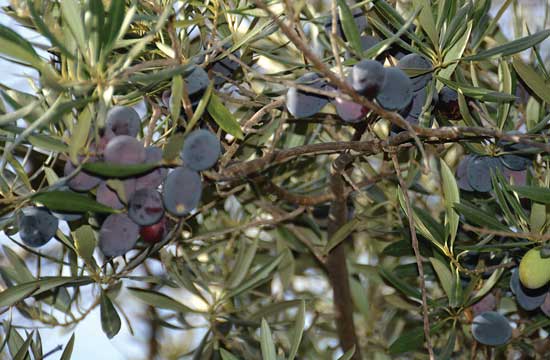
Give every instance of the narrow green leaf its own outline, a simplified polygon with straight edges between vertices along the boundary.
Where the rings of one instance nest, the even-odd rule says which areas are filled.
[[[252,321],[258,321],[262,318],[267,318],[270,316],[278,314],[292,308],[300,306],[302,300],[290,300],[286,301],[283,301],[269,304],[260,308],[259,310],[249,315],[248,319]]]
[[[357,54],[362,54],[362,47],[361,43],[360,34],[355,21],[353,13],[344,0],[337,0],[338,7],[339,11],[339,15],[342,24],[342,28],[346,38],[354,49]],[[336,23],[334,26],[338,26]]]
[[[520,197],[524,197],[529,199],[535,202],[545,204],[550,204],[550,189],[548,188],[529,186],[512,186],[512,189],[520,195]]]
[[[550,114],[546,115],[541,120],[541,115],[540,108],[541,110],[541,105],[535,96],[530,96],[525,110],[526,114],[526,124],[528,131],[528,133],[533,134],[539,133],[543,129],[550,123]]]
[[[512,94],[512,78],[508,63],[508,62],[502,59],[499,63],[498,71],[499,83],[499,92],[505,93]],[[497,120],[497,124],[499,127],[499,129],[503,129],[508,118],[509,112],[511,105],[510,103],[501,103],[498,107]]]
[[[82,14],[79,1],[71,0],[61,1],[61,13],[65,22],[69,28],[80,50],[83,55],[87,55],[87,49],[85,31],[83,26],[84,22],[82,18]]]
[[[122,27],[124,21],[125,13],[125,1],[111,1],[110,8],[109,6],[106,26],[108,30],[107,30],[105,42],[105,49],[111,49],[114,42],[117,38]]]
[[[463,58],[462,60],[467,61],[489,60],[498,57],[506,56],[515,54],[532,47],[538,44],[547,38],[550,34],[550,30],[547,29],[539,32],[533,35],[527,36],[487,50],[482,51],[474,55]]]
[[[170,111],[173,121],[178,121],[180,115],[182,103],[183,91],[184,82],[181,75],[175,75],[172,80],[171,92],[170,103]]]
[[[535,233],[539,233],[544,226],[546,222],[546,205],[533,202],[531,205],[531,210],[529,220],[530,230]]]
[[[10,287],[0,293],[0,307],[9,307],[26,298],[39,289],[39,285],[35,282],[31,282],[17,285]]]
[[[3,245],[2,247],[5,254],[10,264],[14,271],[17,276],[17,283],[23,283],[31,282],[36,280],[22,258],[14,251],[10,247]]]
[[[253,29],[239,34],[237,32],[233,33],[231,37],[233,38],[236,36],[241,36],[238,40],[234,42],[233,46],[228,50],[230,53],[241,47],[246,44],[251,44],[257,39],[261,39],[266,38],[278,29],[272,20],[265,20]]]
[[[189,121],[186,128],[185,135],[192,131],[194,127],[197,122],[203,115],[210,100],[211,95],[214,87],[214,81],[210,81],[210,82],[201,99],[198,104],[196,109],[193,114],[193,117]]]
[[[360,224],[361,220],[357,218],[353,218],[353,219],[341,226],[332,236],[327,243],[324,250],[324,254],[327,254],[334,248],[348,237]]]
[[[422,8],[416,7],[409,19],[404,25],[397,26],[398,32],[394,34],[391,30],[386,27],[386,24],[373,18],[368,19],[371,24],[384,35],[385,39],[362,54],[366,57],[373,58],[374,53],[379,54],[389,47],[389,45],[395,42],[404,49],[411,52],[418,52],[419,49],[415,49],[402,39],[400,34],[405,34],[410,38],[417,39],[413,32],[408,31],[412,23],[420,12]],[[416,43],[421,50],[425,50],[427,54],[434,53],[427,46],[421,42]]]
[[[260,338],[262,358],[264,360],[277,360],[275,345],[273,342],[272,335],[268,324],[266,320],[262,318],[261,325]]]
[[[439,47],[439,36],[434,19],[431,5],[431,1],[427,0],[413,0],[413,4],[417,7],[422,7],[419,16],[419,23],[423,29],[430,39],[432,43],[435,47]]]
[[[232,289],[240,285],[243,280],[246,276],[255,257],[258,246],[258,239],[256,238],[250,246],[244,238],[240,242],[239,252],[235,261],[235,266],[228,279],[226,283],[227,284],[227,288]]]
[[[363,53],[363,57],[372,59],[383,53],[385,51],[395,42],[400,42],[403,34],[407,33],[412,24],[421,10],[421,8],[415,8],[412,12],[407,20],[395,34],[391,34],[381,41]]]
[[[24,343],[23,337],[20,334],[12,324],[6,320],[4,323],[4,327],[7,339],[6,339],[9,351],[9,352],[13,357],[17,353]]]
[[[59,153],[68,153],[68,147],[62,142],[56,138],[42,134],[37,134],[35,135],[29,135],[27,138],[28,142],[36,148],[48,151]]]
[[[134,288],[132,287],[127,289],[130,293],[146,304],[159,308],[164,309],[170,310],[185,314],[192,312],[198,312],[177,301],[166,295],[152,290],[148,290],[139,288]]]
[[[28,139],[32,144],[31,136],[35,136],[37,138],[49,139],[49,136],[42,134],[34,134],[34,132],[48,125],[52,122],[54,123],[60,120],[63,114],[75,108],[78,108],[83,105],[92,100],[92,98],[64,101],[63,96],[59,96],[49,108],[36,120],[27,127],[23,129],[14,128],[14,131],[18,131],[19,135],[14,142],[9,145],[8,151],[12,151],[14,148]]]
[[[32,341],[33,333],[31,332],[23,344],[19,349],[17,353],[14,355],[13,360],[19,360],[30,359],[28,352]]]
[[[65,346],[65,348],[60,358],[60,360],[70,360],[71,358],[74,346],[75,338],[75,333],[73,333],[71,337]]]
[[[518,56],[514,56],[512,63],[515,70],[519,76],[536,95],[547,103],[550,103],[550,93],[548,89],[550,85],[547,81],[530,66],[525,64],[522,59]]]
[[[231,290],[226,296],[230,298],[236,296],[246,290],[253,288],[263,281],[267,279],[271,274],[275,268],[279,265],[283,258],[284,254],[279,254],[277,257],[271,260],[263,266],[257,271],[251,275],[242,283],[236,288]]]
[[[28,284],[36,284],[40,287],[32,296],[39,295],[55,288],[63,286],[83,286],[91,283],[92,282],[91,278],[86,276],[76,277],[50,276],[45,276]]]
[[[184,288],[198,296],[198,297],[202,297],[202,295],[197,289],[194,283],[191,272],[187,268],[186,264],[183,263],[183,261],[174,259],[174,258],[169,252],[165,251],[161,251],[161,261],[165,266],[171,278],[180,286]]]
[[[239,360],[239,358],[233,355],[233,354],[222,348],[220,348],[220,353],[222,360]]]
[[[407,296],[413,298],[417,300],[421,299],[421,294],[418,288],[412,286],[396,276],[390,271],[381,267],[379,270],[380,275],[390,283],[398,290]]]
[[[438,259],[434,257],[429,258],[432,265],[439,280],[441,286],[447,296],[450,303],[453,296],[453,277],[451,272],[445,264],[444,264]]]
[[[504,218],[509,226],[518,226],[517,219],[512,212],[504,194],[507,190],[505,186],[506,186],[506,181],[501,174],[492,174],[491,178],[492,186],[497,202],[500,207],[501,211],[503,212]]]
[[[504,272],[505,268],[497,268],[491,275],[483,284],[482,286],[475,294],[466,304],[466,306],[470,306],[489,293],[491,290],[497,283]]]
[[[443,27],[444,22],[445,23],[447,19],[451,18],[454,12],[456,6],[455,1],[449,0],[443,0],[439,2],[438,3],[438,8],[436,20],[436,28],[439,32]]]
[[[169,161],[173,160],[178,157],[182,149],[185,137],[185,133],[176,133],[171,135],[168,139],[168,141],[163,150],[163,158],[165,161]]]
[[[42,358],[43,354],[42,341],[39,331],[35,331],[37,332],[34,332],[35,336],[34,341],[32,341],[30,345],[31,347],[32,355],[34,359],[38,359]],[[0,345],[0,353],[2,352],[2,348]]]
[[[104,44],[105,40],[108,35],[106,31],[105,20],[105,11],[102,0],[88,0],[88,7],[87,14],[90,15],[91,14],[90,28],[87,34],[90,40],[89,43],[92,50],[94,59],[97,60],[99,59],[100,51]]]
[[[422,220],[419,216],[417,212],[413,208],[413,213],[412,215],[414,219],[415,225],[416,230],[425,237],[429,240],[435,245],[441,249],[443,249],[441,242],[437,240],[439,236],[433,232],[434,228],[430,229]],[[399,186],[397,190],[398,192],[398,199],[400,203],[401,207],[407,216],[411,216],[408,213],[403,191]]]
[[[454,208],[466,218],[466,220],[470,221],[479,226],[491,228],[496,230],[505,231],[509,231],[509,229],[498,221],[493,215],[490,215],[483,211],[475,207],[465,203],[458,204],[454,204]]]
[[[375,8],[388,23],[397,28],[403,25],[404,21],[401,15],[391,4],[384,0],[376,0],[372,2]]]
[[[26,189],[29,193],[32,189],[32,186],[29,179],[28,175],[23,165],[20,161],[15,158],[14,158],[12,153],[5,154],[9,164],[10,165],[11,165],[18,177],[18,181],[22,183],[26,188]]]
[[[368,319],[371,309],[369,305],[369,299],[367,295],[366,290],[363,286],[359,280],[351,276],[348,279],[349,282],[351,295],[353,303],[360,313]],[[415,276],[416,274],[416,268],[415,270]]]
[[[68,191],[48,191],[50,192],[39,193],[32,197],[33,202],[42,204],[51,210],[56,211],[83,212],[92,211],[90,212],[109,213],[117,213],[118,211],[107,206],[100,204],[87,195]]]
[[[406,239],[392,242],[387,246],[383,249],[382,254],[386,256],[402,257],[403,256],[414,256],[414,252],[412,248],[410,239]],[[425,257],[433,256],[432,255],[431,251],[421,244],[419,244],[420,248],[420,254]],[[407,228],[404,230],[408,232]]]
[[[423,346],[424,340],[425,339],[423,327],[421,326],[408,331],[403,332],[394,342],[390,345],[389,350],[390,355],[396,355],[415,350]],[[438,322],[430,327],[430,334],[435,333],[443,327],[444,322]]]
[[[212,92],[207,108],[209,113],[216,122],[223,130],[232,135],[238,139],[243,139],[244,136],[242,131],[240,125],[234,116],[224,105],[219,97]]]
[[[106,336],[110,339],[117,335],[120,330],[121,326],[121,322],[120,317],[111,300],[102,290],[100,301],[100,313],[102,329]]]
[[[42,61],[35,51],[32,45],[17,33],[4,25],[0,25],[0,53],[14,59],[30,65],[36,68],[42,67],[41,66]]]
[[[203,24],[206,18],[202,16],[196,16],[191,19],[182,20],[178,20],[174,22],[174,27],[177,28],[186,28],[192,26],[192,25]],[[232,10],[227,10],[227,13],[231,13],[234,11]]]
[[[467,101],[462,90],[458,89],[457,92],[458,93],[459,109],[464,122],[469,126],[477,126],[477,123],[471,115]]]
[[[437,76],[437,79],[446,85],[453,89],[457,91],[460,89],[463,93],[465,95],[479,100],[493,102],[505,102],[514,101],[518,98],[514,95],[508,94],[495,91],[478,87],[469,86],[469,85],[462,84]]]
[[[289,353],[288,360],[294,360],[298,352],[299,347],[302,338],[305,325],[305,302],[306,301],[302,300],[296,316],[296,321],[294,329],[292,336],[292,341]]]
[[[458,64],[458,61],[462,56],[464,52],[470,38],[473,22],[469,21],[467,25],[466,29],[464,33],[460,38],[445,54],[443,63],[450,64],[444,68],[439,71],[438,76],[450,80]]]
[[[161,70],[152,72],[144,73],[138,73],[131,75],[128,79],[129,82],[135,82],[145,84],[151,84],[151,83],[170,79],[179,74],[183,74],[189,69],[189,65],[178,65]]]
[[[32,18],[34,24],[41,34],[45,37],[66,56],[71,59],[74,59],[74,55],[66,48],[62,41],[59,40],[50,30],[48,26],[44,23],[43,19],[43,14],[39,14],[36,9],[34,0],[27,0],[27,5]]]
[[[454,328],[450,331],[450,335],[445,346],[442,350],[438,355],[437,359],[440,360],[447,360],[452,358],[452,355],[454,351],[456,340],[456,331]]]
[[[15,110],[15,111],[0,115],[0,127],[16,121],[20,119],[25,117],[30,114],[42,105],[43,101],[39,100],[31,102],[28,104]]]
[[[71,135],[69,142],[69,152],[70,158],[73,164],[78,164],[78,156],[80,151],[85,145],[88,138],[88,135],[90,132],[92,121],[92,114],[88,105],[81,113],[78,118],[78,121]]]
[[[470,12],[472,8],[472,4],[473,3],[469,2],[457,10],[456,15],[452,19],[446,29],[443,37],[441,41],[442,44],[441,49],[449,49],[450,46],[454,46],[457,40],[456,37],[461,35],[461,29],[466,26],[464,19],[470,19]]]
[[[445,201],[446,215],[446,221],[448,228],[450,239],[450,248],[453,248],[454,243],[458,229],[459,220],[459,216],[453,207],[453,204],[460,203],[460,193],[454,176],[447,164],[441,159],[441,176],[443,184],[443,193]]]
[[[123,178],[130,177],[143,174],[149,172],[155,168],[159,166],[159,164],[150,163],[134,164],[120,164],[104,162],[89,162],[82,164],[82,169],[90,173],[110,178]]]

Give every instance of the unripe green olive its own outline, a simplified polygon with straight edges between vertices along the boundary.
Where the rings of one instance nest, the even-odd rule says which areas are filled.
[[[519,268],[519,277],[523,286],[532,289],[540,288],[550,281],[550,258],[542,258],[540,252],[540,247],[537,247],[530,250],[525,254],[520,263]]]

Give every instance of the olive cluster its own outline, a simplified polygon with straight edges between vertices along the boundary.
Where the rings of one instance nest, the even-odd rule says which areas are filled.
[[[526,181],[527,170],[532,161],[529,156],[520,152],[526,148],[521,144],[504,144],[499,154],[494,156],[471,154],[467,155],[460,161],[456,171],[457,183],[460,189],[467,191],[476,191],[482,193],[486,193],[491,191],[493,187],[492,185],[491,174],[501,173],[508,179],[513,178],[516,185],[525,185]]]
[[[548,316],[550,316],[550,257],[544,255],[541,248],[533,248],[526,253],[521,260],[519,267],[512,269],[510,278],[509,287],[516,300],[519,307],[525,311],[535,311],[539,309]],[[510,340],[512,333],[512,328],[506,317],[499,313],[494,311],[497,305],[495,297],[490,293],[477,302],[472,308],[475,316],[473,320],[471,329],[473,337],[481,344],[492,346],[498,346],[506,344]]]
[[[364,59],[359,61],[349,69],[346,80],[351,87],[359,94],[373,100],[383,108],[389,111],[397,111],[407,121],[412,124],[418,124],[421,115],[433,101],[439,114],[449,120],[458,120],[460,116],[457,92],[447,87],[442,88],[439,95],[432,96],[428,101],[428,84],[432,82],[432,63],[425,57],[415,53],[403,55],[395,67],[384,67],[383,62],[384,57],[378,60]],[[290,114],[296,118],[305,118],[313,116],[318,113],[330,102],[334,105],[338,115],[343,121],[354,123],[364,120],[370,110],[364,106],[339,96],[331,100],[320,92],[307,91],[296,86],[288,89],[286,96],[286,107]],[[331,91],[335,89],[316,73],[311,72],[305,74],[296,80],[297,85],[305,85],[315,89],[326,91]]]
[[[116,166],[150,164],[153,168],[136,176],[109,178],[82,170],[76,172],[76,167],[68,160],[64,169],[68,187],[73,191],[94,193],[97,202],[118,211],[110,215],[102,222],[99,232],[99,247],[106,257],[121,256],[134,247],[140,235],[144,241],[152,243],[160,241],[163,237],[166,230],[165,210],[176,217],[185,216],[199,205],[202,192],[202,180],[199,172],[210,168],[215,165],[221,153],[221,143],[211,131],[201,129],[191,132],[185,139],[180,155],[184,164],[170,171],[162,163],[163,150],[155,146],[145,147],[137,138],[141,124],[139,116],[135,110],[129,107],[115,106],[107,114],[106,126],[96,144],[91,145],[92,153],[87,162],[102,162]],[[18,217],[20,236],[23,242],[30,246],[42,246],[54,236],[58,226],[58,219],[45,207],[29,207],[21,210]],[[67,220],[75,220],[81,216],[78,214],[61,214]]]

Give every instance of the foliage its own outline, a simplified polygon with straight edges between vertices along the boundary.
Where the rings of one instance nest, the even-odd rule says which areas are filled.
[[[20,24],[46,38],[47,47],[20,36],[15,29],[0,26],[0,54],[11,62],[34,70],[33,93],[25,93],[0,83],[0,224],[7,239],[0,263],[1,351],[16,359],[42,359],[50,349],[41,349],[40,326],[74,329],[93,311],[100,310],[101,328],[109,339],[144,320],[127,316],[128,303],[145,303],[152,337],[149,357],[208,359],[286,359],[495,358],[544,356],[547,351],[550,309],[545,260],[550,254],[549,236],[548,87],[550,76],[538,48],[550,30],[533,31],[510,42],[489,12],[491,0],[413,0],[397,7],[383,0],[349,1],[221,1],[14,0],[3,10]],[[157,228],[139,229],[125,214],[130,196],[142,184],[150,190],[141,202],[163,199],[167,213]],[[36,243],[25,241],[25,231],[39,228],[40,217],[18,221],[24,209],[43,205],[61,220],[53,240],[43,246],[44,232]],[[133,107],[141,112],[138,135],[115,148],[107,131],[134,126],[131,119],[114,120],[108,111],[115,106]],[[197,328],[206,328],[196,347],[168,341],[163,332],[176,331],[182,339]],[[538,263],[511,279],[525,252],[536,251]],[[180,155],[199,128],[209,130],[196,147],[204,151]],[[363,60],[372,59],[385,64],[385,76],[360,85],[361,75],[378,71],[378,63]],[[79,331],[63,349],[62,359],[70,359]],[[31,319],[33,327],[22,330],[18,318]],[[547,282],[532,293],[523,283],[538,283]],[[499,13],[510,10],[512,1],[505,1]],[[150,225],[148,214],[132,214]],[[136,238],[122,240],[130,227]],[[121,238],[121,247],[108,247]],[[103,185],[105,199],[96,194]]]

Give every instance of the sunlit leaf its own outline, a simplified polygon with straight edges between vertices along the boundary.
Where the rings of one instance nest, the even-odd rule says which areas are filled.
[[[272,336],[271,331],[267,322],[265,319],[262,319],[261,326],[260,338],[262,357],[265,360],[277,360],[276,352],[275,347]]]
[[[231,112],[227,109],[218,96],[212,93],[207,108],[208,111],[212,117],[220,127],[228,133],[234,136],[239,139],[243,139],[243,133],[239,123]]]
[[[527,36],[487,50],[481,51],[474,55],[468,56],[461,60],[468,61],[489,60],[498,56],[505,56],[515,54],[534,46],[538,44],[547,38],[550,34],[550,30],[544,30],[532,35]]]

